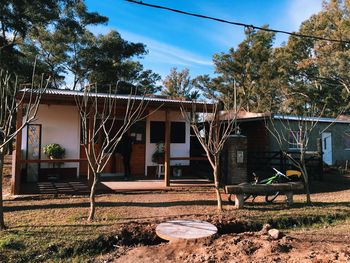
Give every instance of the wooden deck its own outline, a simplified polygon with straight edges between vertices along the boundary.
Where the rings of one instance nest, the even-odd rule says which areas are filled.
[[[183,188],[202,187],[208,187],[213,186],[212,182],[206,179],[185,179],[171,179],[169,188],[165,186],[164,180],[161,179],[157,180],[130,180],[126,181],[122,180],[114,181],[102,181],[98,186],[98,193],[110,193],[144,191],[152,191],[171,190]],[[23,185],[21,193],[25,195],[30,194],[67,194],[76,195],[80,194],[84,195],[89,193],[88,185],[86,181],[79,181],[57,182],[51,181],[53,182],[46,182],[28,183]]]
[[[206,179],[170,179],[170,186],[166,188],[164,181],[160,179],[161,180],[146,180],[124,181],[114,181],[102,182],[101,184],[105,187],[115,192],[141,191],[150,191],[165,190],[169,190],[183,188],[200,187],[204,187],[213,186],[214,184],[210,181]]]

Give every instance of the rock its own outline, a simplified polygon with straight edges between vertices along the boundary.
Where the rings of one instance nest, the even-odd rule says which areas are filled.
[[[282,232],[281,232],[277,229],[270,229],[269,231],[268,229],[268,234],[271,238],[276,240],[281,238],[283,236]]]
[[[271,229],[271,225],[269,224],[264,224],[260,232],[260,234],[265,235],[267,235],[269,230]]]

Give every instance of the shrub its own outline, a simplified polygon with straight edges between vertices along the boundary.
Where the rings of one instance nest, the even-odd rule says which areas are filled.
[[[44,154],[46,154],[49,158],[54,159],[60,159],[64,157],[65,153],[65,149],[58,144],[54,143],[46,145],[43,149]]]

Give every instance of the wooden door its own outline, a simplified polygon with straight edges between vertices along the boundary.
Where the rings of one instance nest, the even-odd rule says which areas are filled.
[[[131,175],[141,176],[145,175],[145,144],[133,144],[132,148],[132,152],[130,164],[131,168]]]

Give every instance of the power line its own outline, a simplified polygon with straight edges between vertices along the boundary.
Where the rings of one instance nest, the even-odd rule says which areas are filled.
[[[298,33],[281,30],[274,29],[261,27],[250,24],[248,24],[237,22],[230,21],[223,19],[213,17],[195,13],[192,13],[163,6],[145,3],[141,1],[131,0],[125,0],[125,1],[140,5],[154,8],[159,9],[161,9],[190,16],[206,19],[211,20],[218,22],[229,24],[233,25],[240,26],[247,28],[255,29],[268,32],[279,33],[293,36],[303,38],[307,38],[311,39],[322,40],[332,42],[343,43],[350,44],[350,41],[347,41],[322,37],[311,35],[302,34]]]

